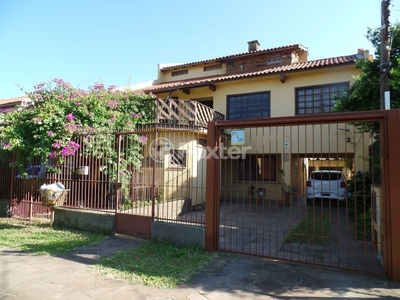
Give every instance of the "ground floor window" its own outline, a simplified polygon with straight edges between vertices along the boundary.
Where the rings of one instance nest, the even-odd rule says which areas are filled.
[[[277,155],[259,154],[250,154],[241,159],[236,160],[238,164],[237,173],[237,180],[250,181],[277,181]]]
[[[178,167],[182,168],[186,167],[186,150],[182,150],[172,149],[170,151],[170,167]]]

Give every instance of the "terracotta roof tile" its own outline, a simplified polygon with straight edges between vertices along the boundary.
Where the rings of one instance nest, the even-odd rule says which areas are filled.
[[[16,103],[26,100],[30,99],[26,96],[22,96],[13,98],[0,99],[0,105],[3,105],[12,103]]]
[[[296,63],[288,65],[273,67],[275,68],[269,68],[258,71],[242,73],[238,73],[226,75],[227,74],[195,78],[177,81],[167,82],[152,85],[143,89],[144,92],[154,92],[178,88],[189,87],[194,85],[207,84],[243,78],[275,74],[278,73],[295,71],[318,68],[349,64],[353,63],[361,57],[357,55],[351,55],[347,56],[343,56],[318,60]]]

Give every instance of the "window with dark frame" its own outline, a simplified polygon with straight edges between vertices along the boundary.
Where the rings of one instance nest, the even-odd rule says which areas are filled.
[[[172,77],[184,75],[188,74],[188,70],[182,70],[180,71],[172,71],[171,74]]]
[[[272,58],[267,60],[267,65],[281,63],[282,61],[283,60],[279,57],[277,58]]]
[[[249,154],[243,159],[238,159],[237,162],[238,165],[237,170],[237,180],[244,181],[277,181],[277,155],[263,155]]]
[[[204,73],[205,72],[216,70],[222,69],[222,64],[216,64],[218,65],[205,66],[203,69]]]
[[[296,101],[296,115],[327,113],[332,112],[335,104],[335,100],[338,96],[342,94],[349,88],[350,84],[349,82],[343,82],[334,84],[305,87],[295,89]]]
[[[170,167],[177,167],[182,168],[186,167],[186,150],[182,150],[172,149],[170,151]]]
[[[270,117],[270,91],[266,92],[263,92],[247,94],[231,95],[227,96],[227,119],[229,120],[242,119],[255,118]]]

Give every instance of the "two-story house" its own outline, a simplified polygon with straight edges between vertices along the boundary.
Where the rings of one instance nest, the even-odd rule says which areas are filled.
[[[164,184],[164,195],[167,199],[190,198],[194,204],[204,202],[205,196],[205,162],[207,154],[198,149],[206,144],[207,121],[224,119],[241,121],[245,119],[265,118],[332,113],[336,97],[345,91],[354,82],[354,76],[360,74],[360,70],[356,68],[356,59],[370,59],[368,50],[358,49],[357,54],[308,61],[308,48],[298,44],[261,50],[258,40],[248,42],[248,51],[216,58],[174,65],[160,64],[158,68],[158,78],[150,85],[142,88],[143,92],[155,94],[160,99],[159,103],[157,123],[163,125],[163,132],[157,137],[162,140],[158,147],[159,153],[165,157],[158,166],[164,171],[160,173],[164,177],[159,184]],[[246,190],[254,185],[268,191],[270,195],[278,195],[283,180],[302,196],[308,170],[326,168],[327,160],[331,169],[343,169],[344,165],[340,158],[332,159],[330,152],[333,148],[336,156],[349,151],[344,144],[353,129],[344,124],[341,128],[332,129],[343,139],[334,145],[330,145],[330,149],[314,141],[312,149],[299,146],[294,150],[293,145],[305,142],[297,142],[290,145],[292,152],[297,152],[293,158],[285,156],[284,149],[289,143],[278,131],[271,134],[279,137],[271,143],[274,155],[266,155],[272,150],[255,148],[256,140],[250,131],[243,132],[229,130],[225,132],[227,147],[232,145],[232,134],[243,134],[244,145],[253,148],[246,155],[246,159],[234,164],[225,163],[227,167],[222,167],[221,176],[231,179],[221,179],[226,190]],[[197,130],[182,132],[183,124],[196,126]],[[297,176],[299,166],[306,166],[305,175],[301,177]],[[174,182],[175,186],[168,191],[169,182]],[[325,134],[321,128],[321,135]]]

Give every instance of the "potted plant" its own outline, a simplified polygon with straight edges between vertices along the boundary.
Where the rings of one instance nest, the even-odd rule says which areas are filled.
[[[263,197],[265,194],[265,189],[264,189],[261,187],[257,189],[257,194],[259,197]]]

